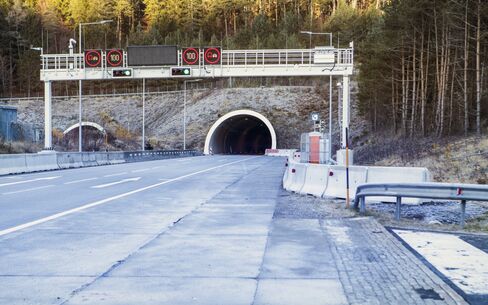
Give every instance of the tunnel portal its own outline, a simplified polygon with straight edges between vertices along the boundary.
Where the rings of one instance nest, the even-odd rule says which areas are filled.
[[[253,111],[247,110],[239,110],[227,114],[219,119],[211,128],[207,136],[204,153],[209,154],[247,154],[249,155],[264,154],[266,149],[271,148],[276,148],[276,135],[273,127],[269,121],[262,115]]]

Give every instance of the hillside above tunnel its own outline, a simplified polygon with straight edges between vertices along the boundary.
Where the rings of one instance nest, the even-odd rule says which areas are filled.
[[[311,131],[312,125],[309,116],[312,111],[318,111],[324,119],[328,119],[328,93],[326,84],[320,87],[312,86],[242,88],[188,90],[186,102],[186,148],[204,150],[206,138],[213,124],[228,113],[239,110],[249,110],[263,116],[272,126],[277,148],[299,148],[300,133]],[[104,128],[107,134],[109,149],[139,149],[142,130],[142,96],[138,94],[126,94],[124,95],[83,96],[83,121],[94,123]],[[183,149],[183,130],[184,96],[182,91],[170,92],[147,93],[145,100],[145,134],[152,147],[162,149]],[[272,144],[272,133],[263,121],[251,116],[237,116],[220,125],[215,135],[219,140],[218,153],[259,153]],[[56,150],[69,150],[76,147],[77,129],[72,127],[78,123],[78,97],[54,97],[53,102],[53,124]],[[44,114],[41,100],[13,100],[8,103],[18,108],[18,121],[25,129],[43,125]],[[354,85],[352,91],[353,112],[351,117],[353,125],[353,137],[362,133],[364,124],[355,111]],[[334,142],[338,144],[339,130],[337,108],[337,94],[333,91],[333,122]],[[76,134],[62,134],[71,127]]]

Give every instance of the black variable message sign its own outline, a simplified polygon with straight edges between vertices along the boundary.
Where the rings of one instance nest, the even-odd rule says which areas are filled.
[[[219,47],[210,47],[204,49],[204,61],[206,65],[213,65],[220,64],[221,58],[221,48]]]
[[[111,50],[107,50],[106,53],[106,58],[107,66],[110,67],[118,67],[122,66],[123,62],[123,51],[119,49],[113,49]]]
[[[85,61],[85,67],[88,68],[92,68],[101,67],[102,60],[100,59],[102,58],[101,54],[101,50],[85,50],[85,55],[84,53]]]
[[[184,64],[189,65],[194,65],[199,63],[199,49],[197,48],[184,48],[182,51],[182,60]]]
[[[176,65],[178,64],[177,47],[175,46],[154,45],[152,46],[129,46],[127,50],[128,54],[128,66],[155,66]]]

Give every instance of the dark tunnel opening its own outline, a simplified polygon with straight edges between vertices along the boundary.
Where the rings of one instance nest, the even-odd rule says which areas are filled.
[[[210,142],[210,146],[213,154],[238,154],[259,155],[264,154],[266,149],[272,147],[272,139],[270,131],[264,122],[257,118],[249,115],[238,115],[229,118],[220,124],[213,134]]]

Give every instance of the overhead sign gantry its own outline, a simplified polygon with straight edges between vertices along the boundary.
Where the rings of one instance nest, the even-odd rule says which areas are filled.
[[[349,78],[353,74],[354,50],[351,43],[351,48],[317,47],[310,49],[275,49],[253,50],[223,50],[219,47],[193,48],[194,47],[179,49],[175,46],[129,46],[127,51],[117,49],[107,50],[87,50],[83,53],[71,54],[42,54],[40,75],[45,87],[45,137],[44,150],[52,150],[52,132],[51,91],[52,83],[56,81],[135,79],[190,78],[262,77],[330,76],[342,77],[342,145],[345,145],[345,132],[349,125]]]

